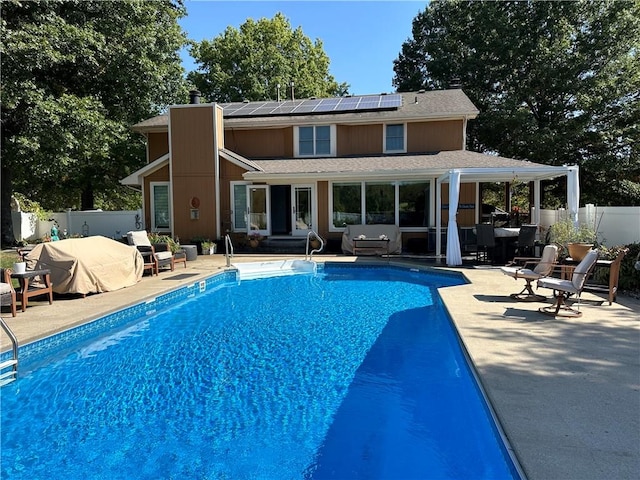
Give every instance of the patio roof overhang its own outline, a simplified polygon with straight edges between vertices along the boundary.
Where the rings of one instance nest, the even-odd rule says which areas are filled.
[[[511,167],[503,168],[497,167],[475,168],[465,168],[457,169],[460,173],[461,179],[467,182],[511,182],[515,179],[526,182],[540,180],[548,180],[567,175],[572,167],[566,166],[548,166],[540,165],[535,167]],[[450,176],[452,169],[438,176],[438,183],[449,183]]]
[[[140,169],[134,172],[120,181],[121,185],[132,186],[139,186],[143,185],[144,177],[158,170],[163,167],[169,163],[169,154],[166,154],[151,162]]]
[[[460,186],[461,181],[470,182],[512,182],[515,178],[519,181],[534,182],[534,202],[535,216],[532,220],[535,224],[539,223],[540,202],[540,181],[553,179],[562,176],[567,176],[567,204],[570,215],[574,222],[577,223],[579,202],[579,166],[553,166],[537,165],[524,168],[513,167],[499,168],[466,168],[452,169],[438,177],[436,188],[436,255],[441,258],[442,247],[441,242],[442,214],[441,183],[449,183],[449,215],[448,219],[446,261],[449,266],[462,265],[456,217],[458,207]]]

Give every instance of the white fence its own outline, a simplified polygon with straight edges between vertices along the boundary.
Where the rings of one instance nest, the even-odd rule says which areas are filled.
[[[592,205],[588,205],[579,209],[579,224],[589,224],[598,234],[598,242],[609,247],[634,243],[640,243],[640,207],[599,207]],[[567,213],[563,210],[540,210],[540,225],[544,227],[548,227],[554,223]]]
[[[13,227],[16,240],[20,241],[24,240],[31,241],[41,238],[50,233],[52,228],[56,226],[60,235],[71,236],[84,236],[99,235],[111,238],[120,238],[128,231],[142,229],[142,211],[73,211],[69,211],[51,214],[47,220],[38,220],[33,213],[12,212]]]
[[[56,220],[58,224],[58,229],[61,234],[66,230],[68,235],[100,235],[112,238],[119,238],[130,230],[139,230],[143,228],[141,211],[69,211],[53,214],[49,217]],[[598,241],[610,247],[640,242],[640,207],[598,207],[591,205],[579,209],[579,222],[591,225],[598,233]],[[40,221],[32,214],[17,212],[13,212],[13,223],[14,233],[18,241],[24,240],[31,241],[40,238],[50,232],[55,223],[54,221]],[[565,212],[561,210],[540,210],[540,226],[547,227],[558,221]]]

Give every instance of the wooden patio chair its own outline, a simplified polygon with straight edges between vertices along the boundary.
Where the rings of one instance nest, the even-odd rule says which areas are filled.
[[[13,317],[15,317],[17,313],[17,301],[16,292],[14,288],[12,283],[11,276],[12,271],[9,269],[2,269],[0,272],[0,305],[5,306],[10,306],[11,312]]]

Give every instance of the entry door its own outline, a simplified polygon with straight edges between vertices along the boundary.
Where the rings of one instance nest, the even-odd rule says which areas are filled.
[[[247,208],[247,215],[248,223],[247,227],[249,231],[257,231],[261,234],[267,236],[271,234],[271,230],[269,214],[270,210],[269,185],[247,185],[247,197],[248,201]]]
[[[306,236],[310,230],[314,229],[313,220],[314,216],[313,193],[313,185],[293,185],[291,190],[292,194],[292,236]]]

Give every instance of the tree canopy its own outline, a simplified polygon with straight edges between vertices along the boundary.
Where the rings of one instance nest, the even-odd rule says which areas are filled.
[[[640,24],[640,1],[628,1],[516,2],[460,1],[450,0],[433,2],[413,20],[412,37],[402,45],[402,51],[394,62],[394,84],[399,91],[445,88],[456,78],[481,112],[468,131],[469,147],[480,152],[489,152],[550,165],[577,164],[581,170],[581,196],[584,202],[605,205],[640,205]]]
[[[10,200],[13,189],[40,203],[46,209],[65,207],[88,209],[95,207],[126,208],[139,201],[139,195],[129,196],[118,181],[144,164],[144,139],[130,131],[130,125],[158,113],[168,105],[185,99],[188,94],[178,51],[187,41],[176,20],[185,14],[182,4],[169,0],[131,0],[112,2],[81,0],[5,1],[1,2],[2,134],[2,243],[13,243],[10,215]]]
[[[293,30],[287,18],[278,12],[273,19],[248,20],[237,29],[230,26],[220,35],[210,40],[191,43],[190,52],[199,68],[188,75],[188,79],[203,95],[208,101],[224,102],[278,99],[278,85],[280,85],[280,99],[291,98],[291,81],[293,85],[295,98],[323,97],[347,94],[348,84],[338,84],[329,73],[330,60],[324,51],[320,39],[313,42],[305,35],[300,27]]]

